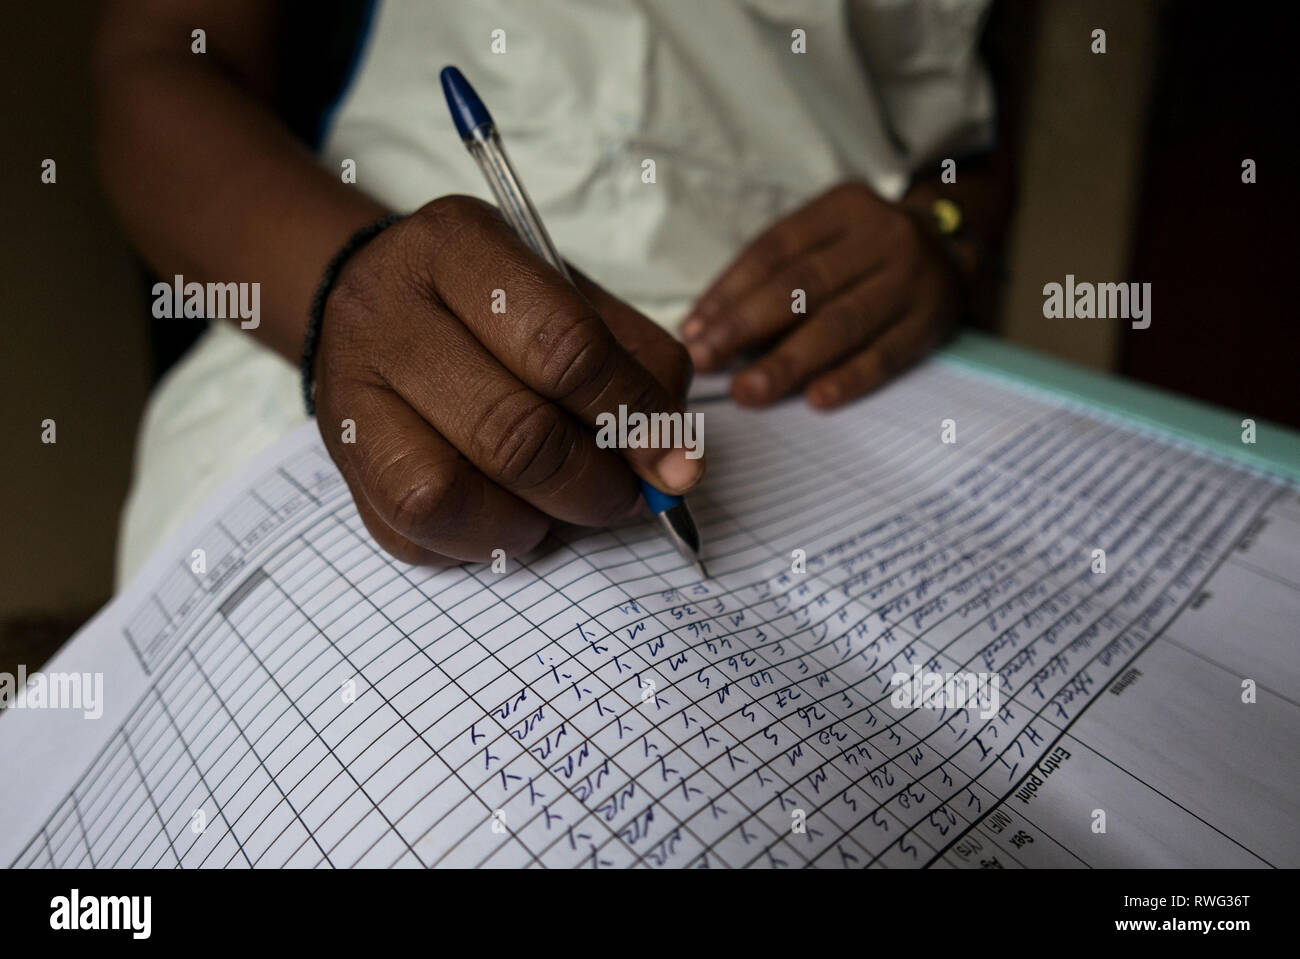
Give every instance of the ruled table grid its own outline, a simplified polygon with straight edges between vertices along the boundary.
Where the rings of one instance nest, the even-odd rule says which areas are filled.
[[[815,417],[790,406],[765,418],[729,407],[711,409],[711,482],[693,502],[709,540],[710,583],[696,583],[649,525],[596,532],[565,528],[499,575],[486,565],[428,571],[391,560],[368,536],[339,477],[318,444],[294,455],[250,487],[201,536],[208,569],[194,573],[188,552],[126,623],[126,640],[149,676],[148,689],[15,862],[24,866],[898,867],[961,863],[950,851],[965,836],[992,841],[986,817],[1005,802],[1103,690],[1157,638],[1284,486],[1270,479],[1061,404],[1027,397],[931,364],[864,404],[859,416]],[[1005,694],[997,714],[893,706],[890,677],[913,669],[996,672]],[[961,444],[942,445],[937,424],[950,409],[961,409]],[[1104,547],[1112,573],[1098,579],[1086,558]],[[1079,860],[1061,844],[1033,852]],[[792,570],[793,551],[805,552],[806,572]],[[1029,854],[1002,847],[1014,865]]]

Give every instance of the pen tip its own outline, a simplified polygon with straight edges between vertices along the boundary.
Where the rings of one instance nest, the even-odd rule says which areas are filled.
[[[707,572],[702,562],[697,559],[694,563],[694,567],[699,573],[702,579],[708,579],[709,577]]]

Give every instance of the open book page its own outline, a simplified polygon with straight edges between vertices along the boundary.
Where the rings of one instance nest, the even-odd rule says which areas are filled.
[[[426,570],[394,562],[367,535],[311,423],[246,467],[43,672],[103,674],[102,716],[23,703],[0,718],[0,802],[0,862],[26,866],[937,866],[1300,865],[1300,776],[1291,757],[1300,720],[1300,501],[1291,485],[1053,399],[932,361],[867,400],[829,416],[795,403],[755,413],[718,400],[702,406],[710,474],[692,502],[713,579],[700,583],[652,524],[600,531],[561,529],[537,553],[505,565]]]

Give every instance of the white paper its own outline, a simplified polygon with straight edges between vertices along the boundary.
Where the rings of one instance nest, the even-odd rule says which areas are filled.
[[[1295,738],[1300,726],[1300,499],[1292,485],[1054,399],[933,360],[871,398],[830,416],[796,403],[756,413],[719,400],[703,405],[709,476],[692,498],[713,580],[701,584],[650,524],[603,531],[563,529],[539,551],[495,575],[487,565],[431,572],[394,562],[369,539],[311,423],[244,468],[42,672],[103,673],[106,705],[99,720],[67,709],[10,708],[0,722],[0,863],[28,866],[1036,866],[1300,866]],[[892,706],[890,677],[919,665],[938,672],[997,672],[1004,686],[998,713]],[[191,571],[201,548],[207,573]]]

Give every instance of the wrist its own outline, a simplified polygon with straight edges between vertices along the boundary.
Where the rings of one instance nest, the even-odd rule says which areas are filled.
[[[899,204],[915,225],[935,257],[942,261],[943,266],[950,277],[957,297],[957,308],[960,313],[965,310],[978,266],[977,258],[971,245],[962,231],[961,210],[950,201],[937,199],[926,203],[906,202]]]
[[[388,214],[358,229],[348,239],[333,255],[322,275],[312,299],[302,345],[299,364],[304,405],[309,416],[315,414],[314,397],[317,365],[322,327],[327,301],[344,269],[353,256],[363,247],[390,226],[402,218],[400,214]]]

